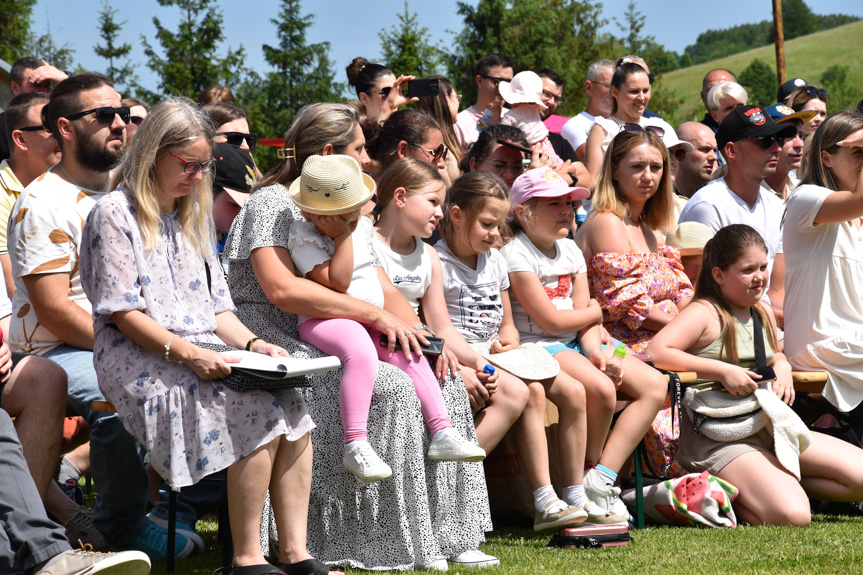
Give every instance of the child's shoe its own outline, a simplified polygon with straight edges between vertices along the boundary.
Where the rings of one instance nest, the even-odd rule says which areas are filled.
[[[486,453],[483,449],[460,436],[451,426],[435,433],[432,439],[427,455],[428,459],[438,461],[451,461],[472,462],[481,461],[486,457]]]
[[[346,445],[343,460],[344,467],[360,480],[367,483],[375,482],[392,476],[392,469],[384,462],[380,458],[374,451],[368,441],[362,440],[358,440]]]

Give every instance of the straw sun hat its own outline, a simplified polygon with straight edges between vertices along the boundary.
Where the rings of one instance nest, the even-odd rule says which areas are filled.
[[[713,231],[706,225],[699,222],[683,222],[674,230],[666,235],[666,245],[676,248],[680,251],[681,256],[699,255],[703,253],[703,250],[706,244],[714,235]]]
[[[324,156],[312,155],[305,161],[301,174],[290,186],[289,191],[294,202],[300,209],[313,214],[324,215],[338,215],[352,212],[360,208],[370,200],[375,191],[374,179],[362,172],[359,164],[354,158],[344,155],[334,155]]]

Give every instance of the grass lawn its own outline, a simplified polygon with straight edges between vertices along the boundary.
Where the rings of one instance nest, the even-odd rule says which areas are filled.
[[[863,517],[816,515],[811,526],[806,528],[762,527],[739,527],[735,529],[715,530],[663,527],[632,531],[633,541],[630,546],[592,550],[546,549],[550,534],[539,535],[522,528],[502,529],[489,534],[483,550],[500,558],[502,565],[484,573],[491,575],[588,573],[592,575],[625,575],[663,573],[670,575],[699,574],[802,574],[850,574],[863,572]],[[207,554],[179,561],[176,572],[180,574],[208,575],[220,565],[221,553],[216,540],[217,525],[214,519],[205,518],[197,526],[207,543]],[[154,575],[164,573],[164,562],[153,565]],[[470,575],[479,575],[476,570],[459,570],[451,568],[450,573],[465,571]],[[350,569],[348,573],[364,573]]]

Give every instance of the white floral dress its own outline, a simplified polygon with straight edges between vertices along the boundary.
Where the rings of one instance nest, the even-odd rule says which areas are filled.
[[[127,430],[144,446],[156,471],[176,489],[196,483],[203,477],[223,469],[282,435],[294,441],[315,427],[302,398],[295,390],[237,392],[219,383],[201,380],[186,364],[166,360],[164,353],[149,352],[114,327],[111,314],[118,311],[139,310],[173,333],[192,342],[223,343],[215,334],[217,313],[233,310],[233,303],[213,252],[205,254],[211,273],[211,286],[208,293],[204,256],[195,253],[184,240],[177,214],[163,216],[158,248],[146,252],[135,218],[135,202],[128,190],[118,190],[103,197],[89,213],[80,248],[82,284],[93,306],[95,336],[94,363],[101,391],[116,408]]]

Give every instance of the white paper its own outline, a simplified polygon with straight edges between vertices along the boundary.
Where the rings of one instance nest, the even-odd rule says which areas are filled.
[[[280,379],[300,376],[338,369],[342,365],[336,356],[328,356],[316,358],[275,357],[250,351],[238,350],[221,353],[227,358],[240,358],[239,363],[228,362],[232,369],[238,369],[254,375],[270,379]]]

